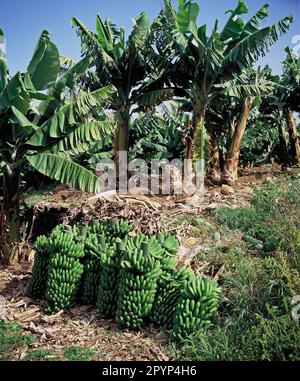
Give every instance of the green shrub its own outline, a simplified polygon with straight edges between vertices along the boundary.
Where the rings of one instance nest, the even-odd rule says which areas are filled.
[[[277,316],[276,312],[271,312],[266,316],[260,314],[256,315],[252,321],[248,321],[246,318],[236,319],[231,319],[225,323],[224,321],[217,325],[211,326],[209,330],[204,333],[198,333],[184,341],[184,344],[177,356],[180,360],[207,361],[282,361],[292,360],[299,361],[300,357],[299,323],[292,319],[290,315]]]
[[[245,207],[241,207],[233,209],[229,209],[224,207],[217,209],[216,213],[217,219],[220,224],[225,224],[229,228],[233,230],[238,229],[242,230],[244,232],[248,232],[253,226],[257,221],[259,217],[256,210],[247,208]]]
[[[42,348],[40,349],[32,350],[28,351],[24,359],[24,361],[54,361],[57,359],[52,349],[48,348]]]

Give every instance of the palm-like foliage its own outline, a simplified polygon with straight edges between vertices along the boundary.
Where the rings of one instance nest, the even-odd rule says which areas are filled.
[[[102,111],[102,119],[95,121],[90,115],[91,110],[97,109],[97,114],[106,100],[113,95],[113,89],[110,85],[89,93],[80,92],[74,100],[65,96],[67,89],[72,89],[78,77],[84,73],[89,64],[86,59],[73,66],[60,77],[60,59],[57,47],[51,42],[47,31],[43,31],[28,67],[27,72],[23,74],[18,72],[15,76],[9,78],[5,64],[2,60],[1,69],[0,108],[0,128],[1,132],[0,149],[1,158],[4,163],[2,168],[4,180],[4,205],[10,227],[10,241],[14,240],[18,234],[19,215],[18,213],[20,177],[22,165],[27,161],[35,168],[45,175],[83,190],[91,192],[96,192],[100,190],[100,183],[97,177],[87,170],[75,163],[66,155],[66,151],[72,153],[77,152],[92,141],[99,140],[104,136],[112,132],[113,124]]]
[[[164,88],[160,79],[160,74],[154,70],[152,63],[152,58],[155,54],[151,42],[151,34],[147,14],[143,13],[134,19],[134,28],[129,36],[126,40],[124,27],[119,29],[107,18],[104,22],[98,14],[96,20],[96,33],[89,31],[80,20],[73,18],[73,25],[77,27],[77,32],[81,39],[83,57],[90,57],[92,62],[91,66],[96,70],[91,73],[90,81],[86,80],[86,85],[91,89],[97,88],[111,84],[117,89],[116,96],[110,106],[117,112],[117,118],[119,120],[114,149],[116,158],[119,151],[128,151],[128,135],[130,115],[135,111],[140,111],[147,107],[162,101],[168,95],[168,90]]]
[[[244,0],[239,0],[236,9],[228,11],[229,17],[227,22],[220,32],[217,20],[209,37],[207,33],[207,25],[198,26],[197,21],[199,10],[198,4],[188,0],[179,0],[178,11],[173,8],[169,0],[164,0],[165,8],[156,21],[156,31],[157,43],[161,56],[165,58],[160,65],[168,70],[170,80],[184,91],[193,104],[194,126],[191,137],[194,143],[194,156],[198,157],[203,145],[202,133],[207,107],[219,94],[219,90],[216,86],[233,79],[235,75],[239,75],[244,70],[250,67],[259,57],[263,56],[271,45],[278,40],[279,36],[286,33],[292,21],[291,15],[270,26],[260,28],[260,21],[268,17],[268,5],[264,5],[255,15],[246,22],[239,16],[249,13]]]

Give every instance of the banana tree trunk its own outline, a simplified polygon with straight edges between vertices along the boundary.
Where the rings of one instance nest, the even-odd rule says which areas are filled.
[[[185,155],[185,159],[188,159],[192,160],[193,158],[193,144],[192,144],[193,142],[191,137],[189,137],[191,136],[187,137],[185,141],[186,147]]]
[[[20,182],[20,172],[19,168],[13,169],[8,165],[5,165],[3,171],[3,182],[4,198],[3,203],[4,211],[6,218],[6,223],[9,229],[7,238],[9,244],[18,241],[20,237],[20,219],[19,208],[20,194],[19,190]]]
[[[288,109],[287,109],[286,113],[288,128],[290,141],[292,154],[293,156],[293,162],[296,164],[300,163],[300,149],[299,138],[298,140],[296,125],[292,110]]]
[[[191,198],[186,203],[194,206],[199,205],[202,203],[204,192],[205,159],[205,141],[204,137],[205,127],[204,128],[205,120],[205,109],[200,107],[195,107],[193,114],[193,130],[192,139],[191,156],[193,161],[194,173],[194,178],[193,182],[195,186],[195,192]]]
[[[225,156],[224,151],[220,146],[219,149],[219,161],[220,169],[220,173],[224,173],[223,172],[225,168],[226,160]]]
[[[251,108],[253,101],[253,97],[249,97],[244,101],[240,117],[236,125],[230,144],[226,159],[226,163],[225,168],[223,172],[222,177],[223,182],[228,183],[233,183],[237,180],[238,176],[238,171],[240,151],[242,141],[247,125],[247,121]]]
[[[282,123],[279,123],[278,125],[278,129],[280,148],[280,157],[281,161],[284,168],[289,165],[289,158],[288,149],[285,137],[284,130]]]
[[[119,159],[119,153],[120,151],[124,151],[128,152],[129,146],[129,130],[128,126],[129,122],[129,113],[127,110],[124,112],[120,112],[118,116],[118,126],[114,141],[114,160],[116,164],[118,163]]]
[[[219,143],[218,138],[216,134],[212,134],[210,139],[211,143],[211,148],[210,146],[211,153],[211,157],[212,157],[210,165],[208,172],[208,174],[211,179],[215,181],[219,181],[220,179],[220,160],[219,147]]]
[[[190,134],[186,139],[186,144],[185,159],[192,161],[199,159],[204,159],[204,129],[205,114],[205,110],[194,106],[193,117],[192,128]],[[187,177],[191,176],[191,172],[193,165],[186,164],[184,174]]]
[[[193,128],[194,132],[192,138],[192,157],[194,160],[199,159],[204,160],[205,156],[205,144],[204,135],[205,113],[205,109],[199,108],[195,107],[197,108],[194,108],[193,119]]]
[[[205,146],[204,133],[205,109],[198,106],[194,106],[193,115],[193,121],[192,130],[189,138],[186,144],[186,153],[185,157],[190,160],[185,163],[184,174],[185,180],[187,185],[192,183],[196,186],[194,195],[186,200],[186,203],[194,206],[201,202],[202,200],[204,189],[203,190],[204,163],[205,151],[204,153]],[[190,190],[190,185],[186,186]]]

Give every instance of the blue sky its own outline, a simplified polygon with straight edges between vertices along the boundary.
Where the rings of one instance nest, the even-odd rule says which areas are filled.
[[[13,75],[17,70],[24,71],[31,57],[35,45],[42,29],[48,29],[52,35],[52,39],[58,46],[61,54],[77,60],[80,56],[80,44],[75,32],[70,23],[71,16],[75,16],[81,19],[89,28],[94,29],[96,13],[100,13],[102,17],[109,17],[118,25],[124,25],[127,31],[131,29],[133,17],[144,11],[148,14],[151,20],[159,13],[163,0],[50,0],[1,0],[0,13],[0,27],[4,30],[6,38],[6,50],[10,71]],[[300,0],[247,0],[247,4],[250,10],[250,14],[254,12],[266,2],[270,3],[270,16],[267,23],[272,23],[285,16],[292,13],[295,19],[289,33],[273,46],[265,58],[261,60],[260,64],[269,63],[276,73],[280,73],[284,54],[283,50],[287,45],[295,46],[292,42],[293,36],[299,35],[298,45],[300,54]],[[210,29],[217,17],[223,25],[227,17],[224,12],[235,7],[237,0],[198,0],[200,8],[199,24],[207,23]],[[172,0],[176,4],[178,0]]]

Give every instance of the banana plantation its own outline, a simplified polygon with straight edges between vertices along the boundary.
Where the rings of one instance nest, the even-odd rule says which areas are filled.
[[[283,8],[275,0],[232,0],[222,3],[222,16],[217,20],[212,3],[205,0],[163,0],[151,8],[145,0],[129,7],[138,9],[136,18],[126,20],[125,3],[116,13],[131,29],[115,24],[113,12],[107,19],[96,13],[92,15],[81,5],[82,13],[72,15],[63,21],[72,34],[63,36],[59,18],[51,31],[45,23],[21,70],[10,58],[13,35],[0,13],[0,360],[21,361],[183,361],[300,361],[300,355],[300,50],[293,44],[300,15],[300,3],[288,0]],[[68,57],[53,36],[58,36],[69,45],[78,44],[77,59]],[[98,2],[99,13],[107,14],[111,6]],[[145,6],[152,15],[138,11]]]

